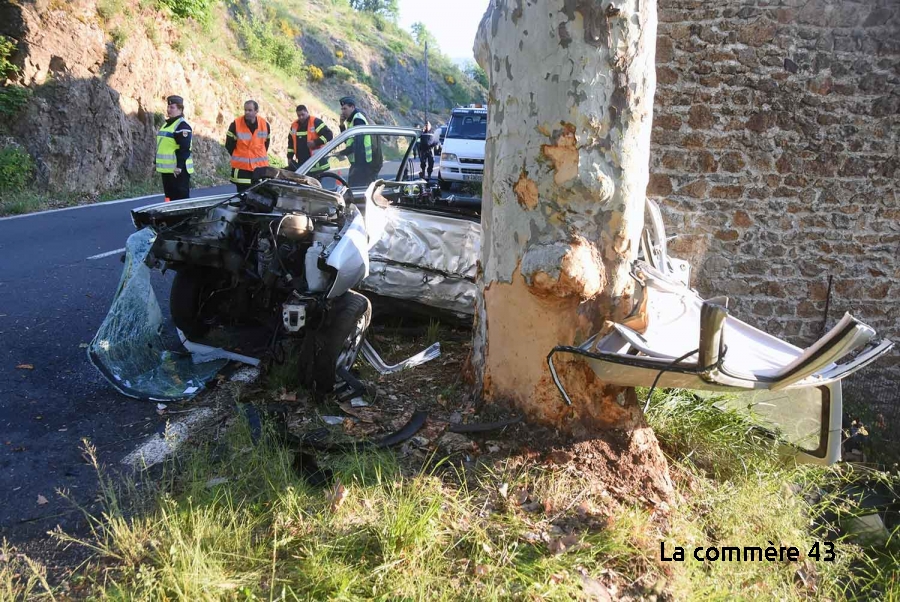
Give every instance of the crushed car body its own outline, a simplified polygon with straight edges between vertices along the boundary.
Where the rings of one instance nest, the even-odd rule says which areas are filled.
[[[419,206],[413,209],[403,203],[386,207],[383,234],[370,251],[370,274],[360,285],[360,289],[393,301],[419,305],[438,313],[462,319],[472,318],[474,311],[477,289],[475,281],[480,248],[481,230],[479,218],[471,215],[441,213],[436,208]]]
[[[727,297],[704,299],[688,285],[689,269],[680,261],[667,255],[665,231],[657,204],[647,200],[648,219],[641,242],[641,257],[632,264],[632,276],[637,284],[635,305],[631,315],[620,323],[608,323],[608,328],[575,347],[557,346],[548,356],[549,369],[565,401],[571,403],[553,364],[553,354],[560,352],[581,355],[601,381],[622,386],[676,388],[723,393],[719,406],[749,413],[766,429],[779,432],[779,436],[801,450],[801,455],[815,463],[831,463],[839,459],[842,409],[840,380],[876,360],[892,348],[893,342],[876,338],[875,330],[846,313],[830,331],[805,350],[755,328],[729,314]]]

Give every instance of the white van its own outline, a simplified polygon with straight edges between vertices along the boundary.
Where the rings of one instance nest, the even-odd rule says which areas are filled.
[[[485,142],[487,126],[487,108],[479,105],[453,109],[443,144],[438,175],[441,188],[447,191],[454,182],[482,182],[484,165]]]

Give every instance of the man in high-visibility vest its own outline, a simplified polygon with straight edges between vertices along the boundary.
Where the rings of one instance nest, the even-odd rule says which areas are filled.
[[[379,138],[377,135],[366,134],[352,137],[346,142],[346,148],[339,155],[346,156],[350,164],[348,182],[351,187],[366,186],[378,177],[383,161]],[[370,125],[369,119],[357,108],[354,97],[347,96],[340,99],[341,108],[340,113],[341,117],[340,128],[342,132],[352,127]]]
[[[253,172],[257,168],[269,166],[268,151],[270,140],[270,132],[269,125],[263,117],[258,116],[259,107],[257,101],[249,100],[244,103],[244,115],[235,119],[230,126],[226,135],[225,146],[231,157],[231,181],[237,186],[237,192],[242,192],[255,183]]]
[[[158,132],[156,140],[156,171],[161,174],[165,198],[165,202],[190,198],[190,175],[194,173],[194,168],[191,154],[192,134],[192,128],[183,117],[184,102],[182,97],[173,95],[167,98],[167,120]]]
[[[287,151],[288,169],[295,170],[312,156],[320,148],[333,139],[333,133],[322,120],[311,115],[305,105],[298,105],[296,109],[297,119],[291,126],[288,138],[288,147]],[[326,162],[318,162],[306,174],[313,177],[329,168]]]

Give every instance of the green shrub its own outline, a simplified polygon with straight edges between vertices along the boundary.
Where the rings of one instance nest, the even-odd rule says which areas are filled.
[[[21,190],[31,181],[34,169],[34,161],[28,153],[18,146],[10,146],[0,149],[0,191],[7,192],[16,192]]]
[[[180,18],[192,18],[198,21],[205,21],[210,15],[212,7],[220,0],[157,0],[159,6],[169,9],[174,15]]]
[[[155,46],[159,46],[160,40],[159,33],[157,28],[156,23],[153,19],[147,19],[145,23],[145,31],[148,38]]]
[[[10,38],[0,35],[0,78],[1,78],[18,73],[19,69],[16,65],[12,63],[10,59],[16,48],[16,42]]]
[[[30,188],[24,190],[5,193],[0,198],[0,216],[17,215],[31,213],[42,209],[47,198],[40,193]],[[3,591],[1,585],[0,591]]]
[[[307,66],[307,76],[309,81],[314,83],[320,81],[324,78],[324,74],[322,70],[318,67],[314,65]]]
[[[0,88],[0,117],[7,119],[11,118],[18,114],[22,108],[26,105],[31,95],[31,90],[27,88],[19,86],[6,86]]]
[[[172,41],[170,45],[173,50],[177,53],[181,54],[187,49],[187,45],[182,36],[179,35],[176,39]]]
[[[465,65],[464,71],[467,76],[485,88],[489,88],[487,76],[485,70],[475,63],[470,61]]]
[[[121,13],[124,7],[124,3],[123,0],[100,0],[97,4],[96,9],[98,16],[104,21],[109,21],[117,15]]]
[[[327,72],[328,77],[333,77],[341,81],[346,81],[354,77],[354,73],[346,67],[339,65],[328,67]]]
[[[131,27],[124,24],[122,24],[115,27],[111,33],[111,37],[114,45],[117,49],[122,49],[127,42],[131,34]]]
[[[271,21],[265,21],[252,16],[248,17],[238,14],[236,21],[238,32],[243,42],[245,50],[250,57],[287,71],[297,71],[303,68],[304,58],[302,51],[296,44],[293,39],[276,30]]]
[[[396,19],[399,13],[399,7],[398,0],[350,0],[350,6],[359,11],[371,13],[372,15],[386,17],[390,19]]]

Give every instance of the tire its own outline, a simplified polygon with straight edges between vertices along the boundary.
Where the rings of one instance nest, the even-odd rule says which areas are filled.
[[[440,174],[438,178],[439,185],[441,190],[445,191],[449,191],[452,187],[452,183],[444,180],[440,178]]]
[[[317,351],[314,361],[314,384],[317,392],[325,393],[333,390],[338,368],[350,369],[357,359],[371,320],[372,311],[371,304],[365,296],[351,290],[336,300],[327,318],[326,323],[316,334],[317,340]]]
[[[173,281],[170,293],[170,314],[175,325],[179,329],[190,339],[200,338],[209,332],[210,325],[203,321],[199,315],[201,295],[208,287],[212,280],[211,270],[192,269],[182,269],[177,272]]]

